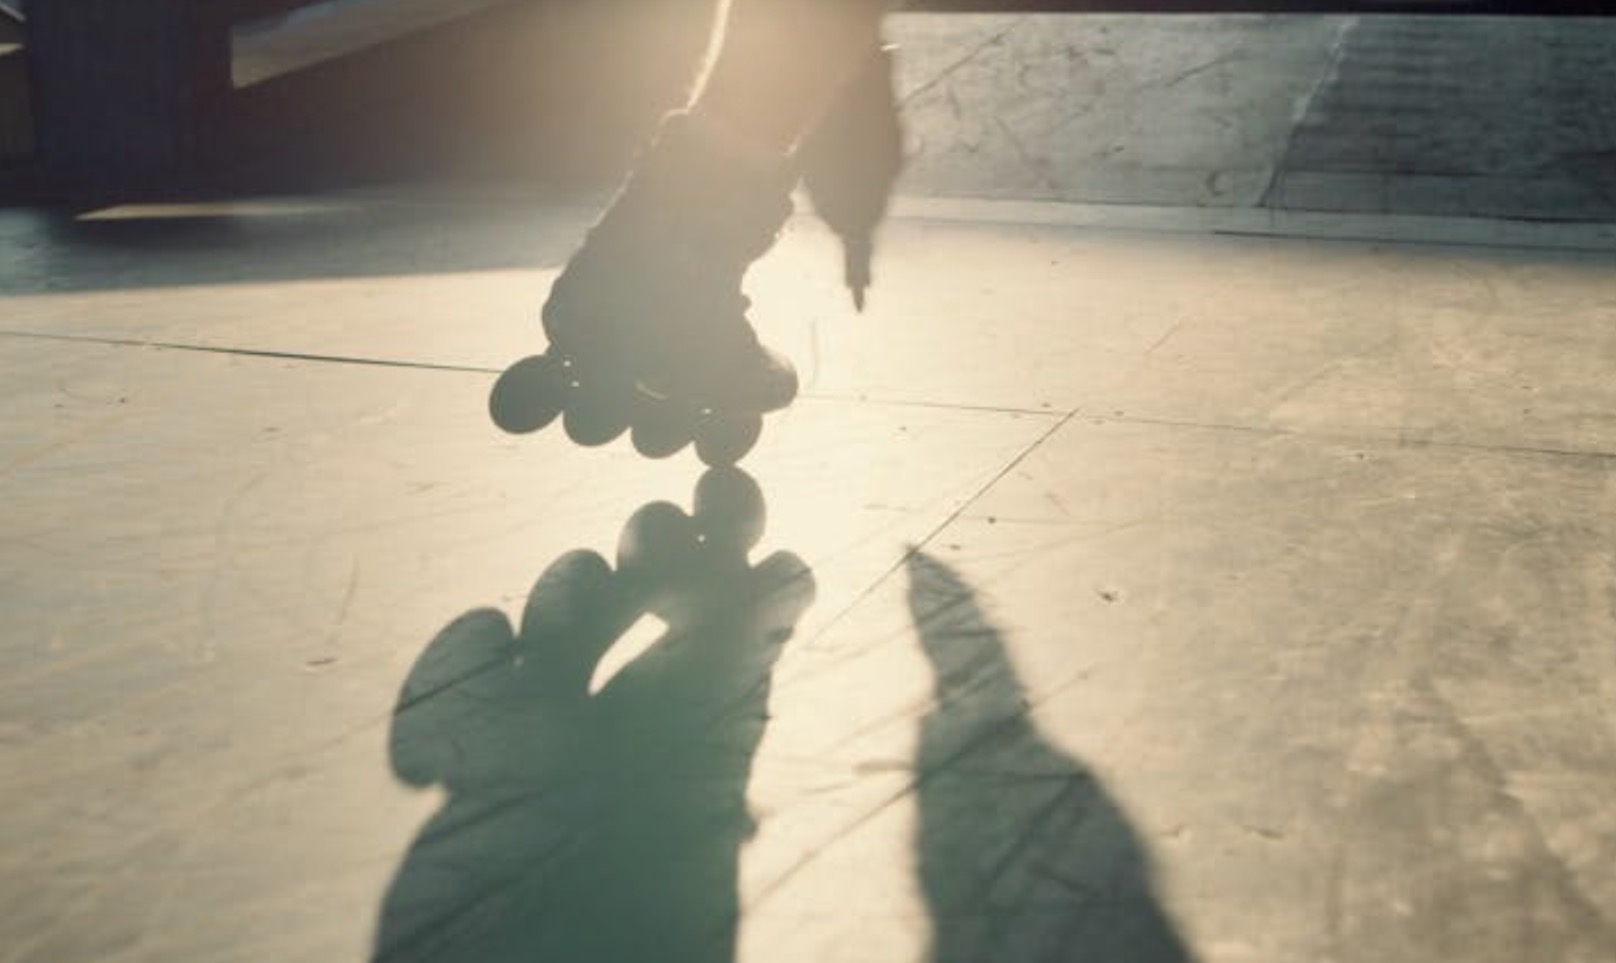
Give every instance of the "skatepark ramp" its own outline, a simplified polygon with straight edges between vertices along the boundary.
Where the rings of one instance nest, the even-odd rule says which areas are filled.
[[[460,0],[451,4],[433,0],[323,0],[234,24],[230,30],[232,84],[239,89],[383,45],[391,41],[440,26],[497,5],[503,0]]]
[[[683,96],[716,0],[356,0],[54,0],[29,11],[29,78],[18,55],[0,67],[8,133],[30,129],[12,116],[33,113],[39,181],[69,191],[172,192],[218,183],[305,186],[299,180],[407,177],[422,174],[539,172],[562,183],[598,177],[618,170],[653,117]],[[1616,0],[928,0],[907,5],[914,15],[958,10],[1006,16],[1089,14],[1066,24],[1158,14],[1191,21],[1229,14],[1430,14],[1412,19],[1492,20],[1494,15],[1608,17],[1616,13]],[[0,28],[20,34],[19,0],[0,0]],[[1192,74],[1174,87],[1197,90],[1204,78]],[[1286,196],[1320,192],[1293,180]],[[134,30],[149,42],[128,44]],[[1329,18],[1240,17],[1244,20]]]
[[[711,0],[669,0],[653,4],[610,0],[581,4],[553,0],[154,0],[136,5],[122,0],[57,0],[32,12],[30,32],[42,175],[65,190],[101,189],[161,192],[197,186],[223,173],[276,180],[349,168],[403,175],[442,169],[470,144],[510,141],[514,129],[555,148],[563,145],[558,133],[587,100],[610,153],[621,153],[620,131],[642,128],[646,115],[677,95],[704,42]],[[565,163],[582,171],[599,166],[602,153],[585,145]],[[610,86],[579,99],[573,80],[582,77]],[[147,42],[127,43],[138,32]]]
[[[706,38],[711,0],[597,0],[588,4],[535,0],[335,0],[234,24],[230,32],[230,90],[213,122],[220,134],[215,156],[255,178],[275,178],[296,167],[321,171],[353,167],[389,176],[441,171],[532,170],[541,166],[561,180],[589,177],[622,163],[651,119],[682,96]]]

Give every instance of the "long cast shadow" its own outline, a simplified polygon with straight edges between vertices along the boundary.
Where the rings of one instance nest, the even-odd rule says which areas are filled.
[[[744,798],[753,756],[764,728],[772,666],[814,591],[811,570],[795,555],[775,553],[754,567],[747,556],[762,534],[764,504],[752,479],[734,469],[708,472],[698,485],[692,514],[664,502],[643,506],[625,526],[615,568],[595,552],[573,551],[551,564],[537,580],[516,631],[504,614],[487,608],[468,612],[446,627],[422,653],[399,697],[389,745],[395,773],[408,784],[442,786],[447,800],[414,841],[383,900],[372,960],[499,961],[730,961],[735,953],[738,854],[754,828]],[[590,682],[605,651],[646,614],[662,620],[666,632],[594,692]]]
[[[1156,895],[1150,858],[1127,816],[1093,772],[1048,742],[1029,718],[1024,689],[1006,654],[1004,641],[959,575],[937,559],[917,550],[908,560],[911,612],[936,682],[936,707],[923,719],[919,751],[919,870],[932,921],[930,960],[940,963],[1076,961],[1127,961],[1131,963],[1186,963],[1193,958]]]

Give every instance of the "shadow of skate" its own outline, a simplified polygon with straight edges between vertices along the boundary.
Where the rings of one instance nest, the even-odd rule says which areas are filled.
[[[918,759],[919,873],[933,924],[929,959],[935,963],[980,963],[984,961],[1127,961],[1131,963],[1186,963],[1193,958],[1155,894],[1149,857],[1126,815],[1092,771],[1047,742],[1029,716],[1022,685],[1008,659],[1003,639],[979,606],[972,591],[951,568],[918,551],[908,559],[911,610],[923,648],[935,674],[936,707],[923,719]]]
[[[667,503],[646,504],[626,523],[615,568],[597,553],[577,550],[558,559],[537,579],[517,631],[503,613],[488,608],[468,612],[446,627],[423,652],[404,686],[394,717],[390,746],[394,772],[409,785],[441,785],[446,802],[415,839],[383,900],[373,953],[376,961],[727,961],[735,955],[738,854],[754,829],[744,798],[754,752],[764,729],[772,667],[814,591],[811,571],[797,556],[778,552],[754,566],[747,559],[765,524],[762,493],[744,472],[711,470],[699,481],[692,514]],[[649,615],[666,626],[658,639],[603,683],[591,683],[609,648]]]

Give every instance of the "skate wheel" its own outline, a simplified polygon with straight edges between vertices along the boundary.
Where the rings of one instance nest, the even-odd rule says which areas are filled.
[[[751,451],[761,434],[762,416],[757,414],[708,413],[702,419],[695,432],[695,445],[698,456],[703,463],[715,467],[733,465]]]
[[[698,551],[699,539],[694,520],[682,510],[668,502],[655,502],[639,508],[626,524],[620,537],[617,553],[617,567],[625,587],[644,589],[666,585],[688,570]]]
[[[711,468],[698,480],[694,494],[692,514],[706,544],[736,556],[743,557],[760,542],[764,532],[766,511],[764,497],[756,481],[739,468],[728,466]]]
[[[569,437],[578,444],[593,447],[608,444],[629,428],[630,416],[627,389],[611,383],[596,382],[576,383],[563,416],[564,429]]]
[[[565,399],[565,388],[558,374],[556,362],[544,355],[537,355],[522,359],[505,370],[496,381],[489,395],[489,412],[494,423],[503,431],[514,434],[523,434],[540,430],[550,423],[561,413]]]
[[[693,430],[693,414],[675,404],[642,396],[638,402],[632,426],[632,441],[636,450],[649,458],[665,458],[673,455],[691,442]]]

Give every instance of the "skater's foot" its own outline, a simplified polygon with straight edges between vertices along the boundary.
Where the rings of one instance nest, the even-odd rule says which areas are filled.
[[[732,341],[705,345],[694,342],[677,350],[684,357],[676,363],[644,372],[637,378],[637,388],[643,393],[660,400],[686,401],[711,410],[768,412],[788,407],[798,392],[798,376],[789,358],[752,338],[737,337]]]
[[[784,157],[776,162],[739,150],[708,122],[683,113],[670,115],[623,190],[554,283],[544,310],[545,329],[556,350],[595,368],[621,371],[649,395],[713,409],[768,411],[787,406],[797,393],[797,375],[789,360],[761,343],[747,315],[749,302],[740,289],[746,269],[770,247],[791,210],[789,192],[796,174]]]

